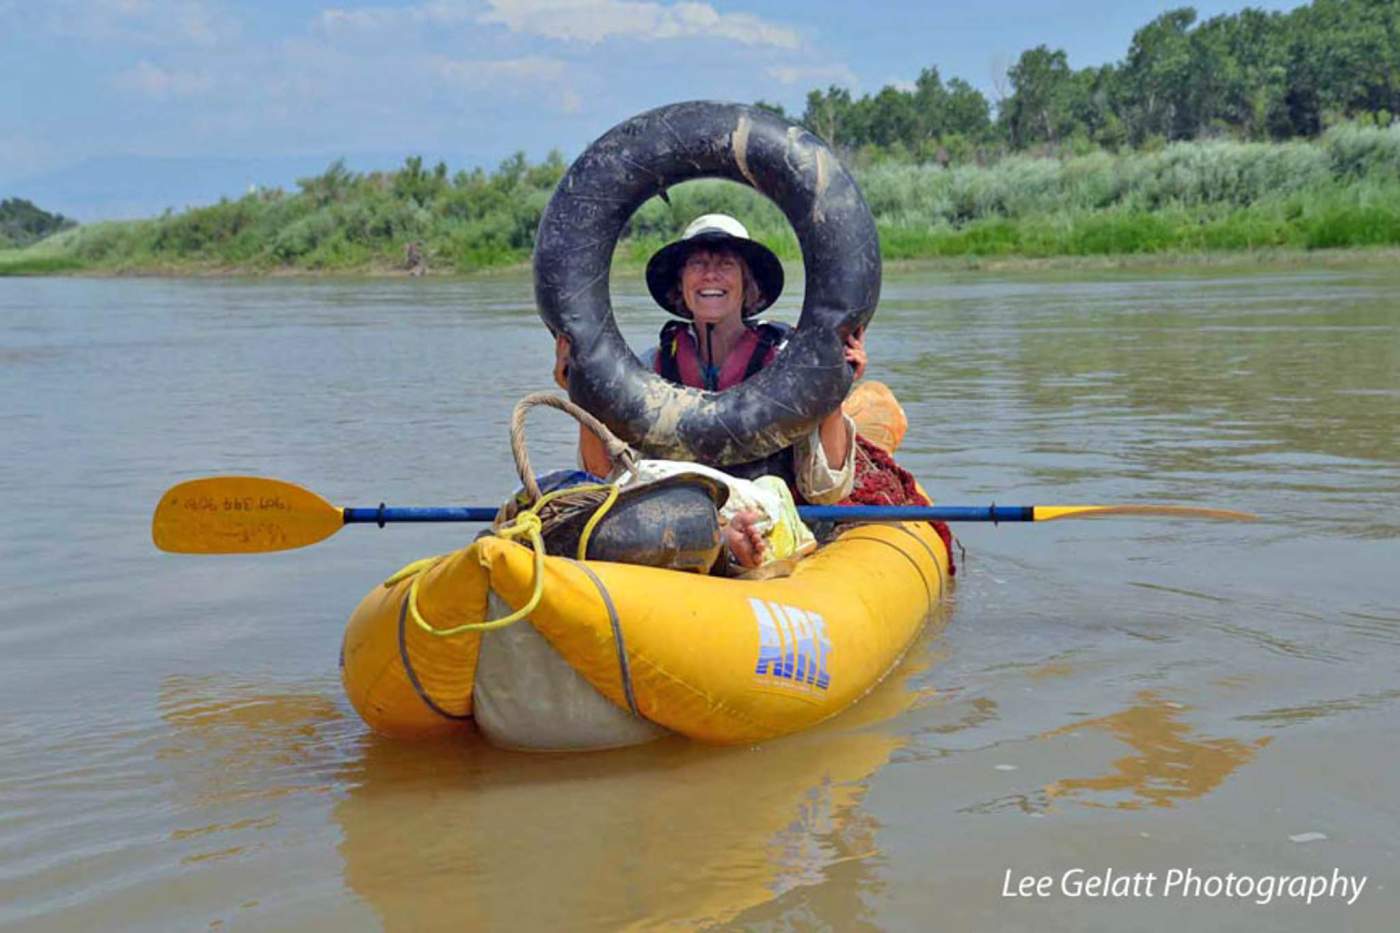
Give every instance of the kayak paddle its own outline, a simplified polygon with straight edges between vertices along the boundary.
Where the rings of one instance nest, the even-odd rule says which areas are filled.
[[[163,495],[154,512],[151,536],[159,549],[177,553],[260,553],[304,547],[328,538],[347,524],[438,522],[491,522],[499,510],[489,507],[336,507],[311,490],[283,481],[264,477],[224,476],[192,480],[175,485]],[[1229,510],[1157,505],[987,506],[800,506],[798,512],[807,521],[838,520],[892,521],[898,520],[1020,522],[1125,515],[1252,521],[1254,515]]]

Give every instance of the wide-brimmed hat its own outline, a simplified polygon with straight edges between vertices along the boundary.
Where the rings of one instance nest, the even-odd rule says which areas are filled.
[[[669,303],[669,295],[678,283],[680,270],[690,252],[699,247],[731,249],[743,257],[756,281],[761,298],[755,308],[743,310],[743,317],[750,317],[769,307],[781,293],[784,282],[783,268],[777,256],[768,248],[750,237],[745,226],[733,217],[723,214],[706,214],[695,219],[686,229],[680,239],[658,250],[649,260],[646,271],[646,281],[653,298],[661,307],[676,315],[690,320],[692,313],[682,305],[673,308]]]

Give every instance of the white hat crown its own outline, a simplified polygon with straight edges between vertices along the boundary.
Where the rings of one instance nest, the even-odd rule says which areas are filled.
[[[681,239],[686,240],[699,235],[716,233],[725,234],[740,239],[750,239],[747,229],[743,224],[732,216],[720,213],[700,215],[686,227]]]

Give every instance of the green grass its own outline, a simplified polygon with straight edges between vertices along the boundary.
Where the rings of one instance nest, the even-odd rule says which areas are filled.
[[[0,277],[9,276],[33,276],[56,275],[80,271],[86,267],[82,262],[73,258],[56,256],[38,256],[6,255],[7,251],[0,251]]]
[[[977,218],[960,225],[880,224],[881,244],[886,259],[911,259],[955,256],[1026,257],[1125,255],[1278,249],[1349,249],[1400,245],[1400,181],[1387,182],[1327,183],[1241,206],[1225,204],[1169,205],[1154,211],[1125,207]]]

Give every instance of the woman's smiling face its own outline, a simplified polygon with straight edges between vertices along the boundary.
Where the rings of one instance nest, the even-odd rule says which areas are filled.
[[[696,322],[715,324],[731,316],[739,316],[742,310],[744,295],[744,279],[742,261],[733,251],[722,249],[714,250],[701,247],[692,251],[681,268],[681,291],[685,306],[689,309]]]

